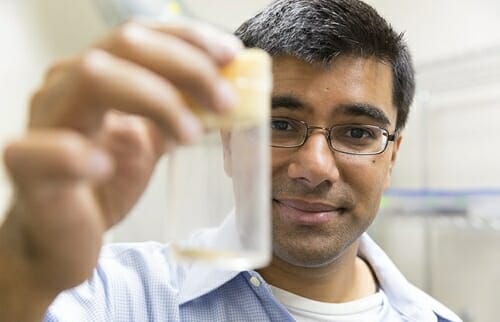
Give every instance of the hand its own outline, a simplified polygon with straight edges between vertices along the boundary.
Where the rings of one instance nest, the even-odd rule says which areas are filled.
[[[157,161],[163,153],[176,145],[190,143],[202,133],[202,126],[186,106],[182,95],[186,95],[217,113],[229,109],[234,103],[234,95],[218,73],[219,68],[230,61],[241,45],[235,38],[202,25],[155,25],[133,22],[124,25],[81,55],[56,63],[48,72],[44,82],[31,101],[28,131],[24,136],[6,147],[4,158],[15,188],[15,196],[10,212],[0,230],[0,286],[4,291],[0,298],[0,307],[15,307],[19,303],[20,314],[27,304],[25,296],[30,296],[34,307],[40,307],[38,319],[53,298],[61,291],[76,285],[88,278],[96,264],[103,233],[110,227],[122,219],[136,202],[145,188]]]

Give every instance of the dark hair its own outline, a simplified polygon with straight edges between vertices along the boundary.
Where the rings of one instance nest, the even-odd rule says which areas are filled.
[[[292,55],[309,63],[327,65],[338,55],[351,55],[361,57],[375,57],[391,65],[393,76],[393,101],[397,109],[396,131],[404,128],[415,91],[414,71],[410,53],[401,33],[396,33],[383,17],[379,15],[375,9],[361,1],[355,0],[278,0],[273,2],[259,13],[242,24],[235,32],[247,47],[258,47],[264,49],[273,56],[285,54]]]

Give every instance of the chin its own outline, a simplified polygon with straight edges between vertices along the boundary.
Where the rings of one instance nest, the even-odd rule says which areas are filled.
[[[275,251],[275,256],[279,258],[280,260],[285,262],[290,265],[297,267],[306,268],[320,268],[328,266],[335,261],[337,257],[319,258],[300,258],[296,256],[291,256],[288,254],[279,254]]]
[[[292,243],[275,241],[274,246],[274,256],[285,262],[294,266],[310,268],[322,267],[330,264],[340,257],[346,247],[340,247],[337,245],[331,245],[331,239],[330,242],[327,246],[323,243],[313,243],[306,245],[299,245],[293,242]]]
[[[326,266],[341,258],[345,252],[359,237],[363,231],[338,230],[334,232],[330,230],[328,231],[321,231],[317,230],[313,232],[309,231],[306,232],[302,231],[292,231],[283,232],[275,231],[273,246],[274,256],[287,263],[299,267],[314,268]]]

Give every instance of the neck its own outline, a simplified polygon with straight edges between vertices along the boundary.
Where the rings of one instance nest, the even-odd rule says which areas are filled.
[[[288,263],[275,256],[269,266],[258,271],[267,282],[274,286],[304,297],[318,301],[334,303],[342,303],[352,301],[367,296],[376,292],[377,286],[375,277],[366,262],[357,256],[358,242],[355,242],[336,259],[332,262],[324,266],[312,268],[295,266]]]

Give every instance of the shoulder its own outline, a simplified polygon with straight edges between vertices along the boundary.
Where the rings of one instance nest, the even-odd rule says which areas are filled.
[[[436,316],[442,321],[458,322],[462,320],[449,309],[427,294],[416,287],[407,280],[388,256],[367,234],[363,234],[360,240],[359,251],[358,255],[365,259],[372,269],[382,290],[386,295],[391,306],[397,310],[401,315],[412,318],[417,321],[429,321],[436,320]]]
[[[164,243],[152,242],[128,243],[114,243],[105,245],[102,249],[96,270],[96,274],[100,272],[110,278],[119,279],[123,279],[124,285],[130,284],[131,281],[138,280],[142,283],[156,283],[158,279],[163,283],[167,283],[174,288],[178,288],[179,281],[183,279],[185,267],[179,263],[174,257],[168,244]]]
[[[183,267],[173,260],[168,245],[154,242],[144,242],[140,243],[130,243],[108,244],[102,248],[99,260],[93,274],[82,284],[59,295],[49,309],[46,321],[94,321],[117,320],[144,320],[144,316],[154,316],[158,314],[171,314],[177,310],[179,288],[184,276]]]
[[[412,292],[428,305],[437,316],[438,318],[438,322],[462,322],[461,318],[457,316],[454,312],[434,298],[421,290],[412,284],[409,283],[409,288],[410,286]]]
[[[98,265],[109,265],[109,263],[115,263],[121,265],[136,265],[137,262],[152,265],[161,265],[167,263],[169,260],[169,250],[166,244],[151,241],[149,242],[125,243],[111,243],[103,246],[100,253]]]

